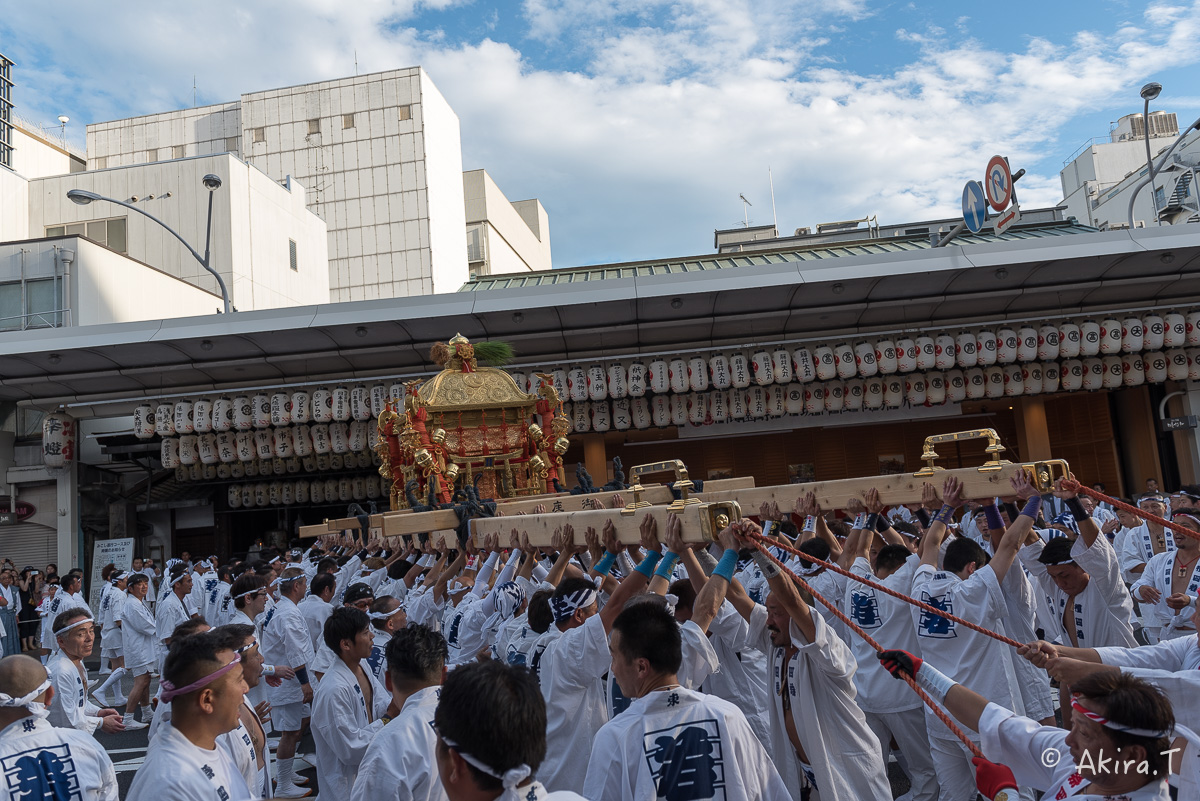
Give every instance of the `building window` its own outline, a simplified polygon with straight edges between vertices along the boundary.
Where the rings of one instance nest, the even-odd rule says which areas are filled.
[[[1154,195],[1156,208],[1163,208],[1165,204],[1165,192],[1163,187],[1159,187],[1155,189]]]
[[[127,253],[127,221],[125,217],[119,217],[81,223],[63,224],[45,227],[45,233],[46,237],[58,237],[74,235],[83,236],[120,253]]]
[[[107,157],[96,157],[94,160],[94,165],[93,169],[97,169],[98,170],[107,168]]]
[[[355,127],[354,113],[342,114],[342,125],[343,129],[351,129]]]
[[[0,283],[0,330],[7,331],[61,326],[63,322],[61,299],[61,279],[57,277]]]
[[[172,147],[172,159],[181,159],[186,157],[186,145],[177,145]]]
[[[406,121],[411,119],[411,106],[409,105],[399,106],[398,113],[398,117],[399,121]]]
[[[265,142],[265,127],[252,128],[252,143],[260,143]]]
[[[317,119],[311,119],[307,120],[307,135],[315,135],[321,133],[320,120],[319,118]]]
[[[146,159],[147,163],[152,163],[158,161],[159,156],[158,155],[159,152],[157,148],[151,148],[146,151]]]
[[[12,110],[12,89],[11,70],[13,62],[0,54],[0,165],[11,168],[12,164],[13,141]]]
[[[240,150],[240,137],[234,136],[225,138],[225,152],[236,153]]]
[[[298,271],[298,266],[297,243],[293,240],[289,239],[289,253],[290,267],[292,271]]]

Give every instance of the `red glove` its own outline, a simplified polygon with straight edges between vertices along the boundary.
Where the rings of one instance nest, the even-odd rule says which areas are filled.
[[[907,651],[898,649],[896,650],[885,650],[877,655],[883,666],[893,677],[899,679],[905,674],[915,678],[924,661]]]
[[[976,782],[978,790],[988,799],[996,799],[1004,790],[1009,789],[1013,791],[1012,795],[1016,796],[1017,784],[1013,772],[1006,766],[992,762],[980,757],[973,757],[972,761],[976,769]]]

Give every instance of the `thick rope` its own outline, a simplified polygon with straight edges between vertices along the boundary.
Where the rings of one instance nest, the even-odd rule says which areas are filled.
[[[833,563],[815,557],[778,540],[767,538],[759,534],[748,533],[743,536],[759,543],[764,543],[769,547],[778,547],[801,558],[803,561],[820,565],[834,572],[852,579],[898,599],[928,613],[964,626],[979,633],[1009,645],[1015,648],[1022,647],[1024,644],[957,616],[894,590],[883,585],[855,574]]]
[[[821,602],[831,613],[854,631],[878,653],[883,653],[885,649],[850,618],[793,572],[763,545],[765,539],[752,534],[751,538],[757,540],[755,547],[770,559],[801,589],[806,591],[815,599]],[[931,710],[965,746],[976,756],[984,758],[983,753],[958,726],[948,713],[943,709],[918,685],[913,677],[906,673],[900,673],[899,678],[903,679]]]
[[[1136,516],[1193,539],[1200,540],[1200,534],[1171,521],[1106,495],[1091,488],[1080,484],[1077,480],[1068,479],[1063,481],[1062,485],[1064,489],[1087,495],[1095,500],[1108,503],[1115,508],[1121,509]]]

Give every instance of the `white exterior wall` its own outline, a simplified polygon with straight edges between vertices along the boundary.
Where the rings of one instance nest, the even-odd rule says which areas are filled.
[[[66,174],[72,171],[72,157],[65,151],[22,129],[17,125],[13,127],[13,170],[29,179],[52,175]]]
[[[29,183],[24,176],[0,167],[0,242],[3,242],[27,238],[29,226]]]
[[[465,217],[459,123],[457,116],[423,70],[420,75],[422,105],[426,175],[429,191],[417,190],[418,212],[428,215],[432,286],[426,292],[442,293],[455,292],[468,278],[465,237]]]
[[[477,236],[482,240],[482,264],[469,257],[472,271],[482,275],[548,270],[552,268],[547,215],[536,199],[511,204],[484,169],[463,173],[463,180],[468,237]]]
[[[227,148],[229,138],[241,140],[240,104],[235,102],[211,105],[123,120],[88,125],[86,137],[89,170],[112,168],[175,159],[173,147],[184,146],[183,158],[228,152],[239,153],[240,147]]]
[[[233,156],[225,154],[107,169],[41,179],[30,183],[29,238],[43,238],[47,226],[117,217],[127,218],[127,255],[218,295],[218,283],[174,237],[145,216],[105,201],[79,207],[65,197],[68,190],[76,187],[120,200],[157,194],[155,200],[142,200],[137,205],[175,230],[198,252],[203,253],[209,191],[202,186],[202,177],[210,172],[221,177],[224,186],[215,191],[210,264],[226,281],[234,305],[241,310],[329,302],[328,287],[319,267],[325,263],[325,250],[314,240],[324,237],[324,223],[304,208],[304,188],[293,182],[290,192]],[[291,237],[301,243],[299,281],[289,268],[287,240]]]

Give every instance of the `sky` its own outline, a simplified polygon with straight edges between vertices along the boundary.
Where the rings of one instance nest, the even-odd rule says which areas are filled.
[[[0,51],[15,61],[17,113],[50,126],[65,113],[68,139],[83,147],[85,124],[237,99],[242,93],[355,75],[391,69],[421,64],[460,117],[464,170],[486,168],[511,201],[537,197],[548,211],[554,267],[711,254],[715,229],[778,221],[779,231],[875,215],[881,225],[960,215],[963,182],[981,179],[989,157],[1000,153],[1028,172],[1016,187],[1024,208],[1054,205],[1062,196],[1058,173],[1076,151],[1126,113],[1141,112],[1140,86],[1153,79],[1165,87],[1151,108],[1175,111],[1184,126],[1200,114],[1200,1],[1060,0],[993,2],[888,2],[873,0],[425,0],[220,0],[187,4],[124,0],[114,3],[15,0],[0,15]]]

